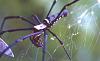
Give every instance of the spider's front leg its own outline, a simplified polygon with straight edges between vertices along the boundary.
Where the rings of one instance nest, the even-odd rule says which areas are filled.
[[[4,18],[1,24],[0,31],[2,31],[5,23],[7,20],[8,19],[21,19],[21,20],[33,25],[34,25],[32,22],[22,16],[8,16]]]

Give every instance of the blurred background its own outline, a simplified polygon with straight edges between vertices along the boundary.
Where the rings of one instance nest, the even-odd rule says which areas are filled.
[[[68,7],[65,8],[68,10],[69,10],[69,14],[67,17],[63,18],[56,23],[51,29],[54,33],[58,35],[61,40],[63,40],[65,47],[67,50],[72,59],[72,61],[100,61],[100,26],[100,12],[100,0],[80,0],[80,1]],[[4,17],[9,16],[24,16],[31,21],[32,21],[32,15],[37,15],[42,22],[44,18],[45,18],[48,12],[53,1],[54,0],[0,0],[0,24],[1,24],[4,18]],[[34,46],[29,39],[26,40],[18,44],[12,48],[12,50],[15,56],[14,58],[4,55],[4,56],[0,58],[0,61],[42,61],[42,49]],[[66,55],[63,49],[60,45],[56,38],[55,38],[49,33],[47,34],[49,35],[48,39],[46,47],[47,47],[46,60],[47,61],[69,61],[68,57],[66,57]],[[3,30],[20,28],[24,28],[33,27],[32,25],[20,20],[21,19],[9,19],[6,23]],[[8,33],[3,34],[1,38],[8,44],[10,44],[15,40],[22,36],[32,33],[32,31],[20,31],[16,32]],[[72,1],[73,0],[58,0],[55,6],[50,14],[51,15],[58,13],[65,4]]]

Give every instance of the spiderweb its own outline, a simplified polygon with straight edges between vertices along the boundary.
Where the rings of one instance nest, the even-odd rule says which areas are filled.
[[[100,61],[100,46],[99,48],[100,44],[99,40],[100,38],[100,31],[99,27],[100,21],[99,22],[100,16],[99,12],[100,10],[100,0],[95,1],[97,2],[92,3],[89,5],[82,5],[74,4],[76,5],[71,8],[73,9],[67,9],[70,10],[69,16],[65,18],[62,19],[56,23],[51,30],[58,35],[60,39],[64,42],[64,45],[72,59],[72,61]],[[30,41],[27,41],[30,39],[23,41],[25,42],[20,43],[14,47],[12,49],[15,55],[15,57],[13,58],[6,56],[5,56],[1,58],[0,57],[0,61],[40,61],[42,60],[41,56],[42,58],[42,49],[40,48],[35,47]],[[66,57],[66,55],[63,49],[55,37],[53,37],[49,32],[48,36],[49,35],[47,43],[46,57],[46,61],[69,61],[68,57]],[[19,35],[19,32],[16,33],[14,33],[16,36],[12,38],[13,34],[11,33],[8,33],[4,34],[2,38],[4,38],[6,40],[10,40],[10,42],[6,41],[6,43],[10,44],[12,41],[13,39],[13,41],[17,38],[21,37],[23,35],[25,35],[31,32],[21,32]],[[82,3],[84,4],[88,4],[90,1],[87,1],[88,3]],[[25,26],[20,25],[20,26],[25,27]],[[10,36],[8,36],[8,34],[12,35]],[[78,2],[80,3],[83,1]],[[4,27],[6,28],[9,26]],[[9,25],[8,23],[7,25]],[[29,24],[28,26],[30,26]],[[19,36],[20,34],[21,36]]]
[[[100,15],[98,14],[97,14],[100,10],[100,2],[99,0],[95,3],[94,3],[88,7],[84,9],[82,6],[79,6],[81,10],[80,9],[81,14],[78,14],[77,12],[76,16],[77,20],[76,19],[74,25],[73,23],[68,25],[69,29],[70,29],[74,27],[74,31],[72,32],[71,39],[72,43],[71,41],[72,45],[72,55],[73,61],[93,61],[91,60],[95,61],[93,60],[98,61],[100,60],[98,57],[100,57],[100,53],[95,51],[97,51],[97,48],[100,52],[100,47],[99,49],[97,45],[99,44],[100,31],[99,26],[99,17]],[[84,11],[81,12],[82,8]],[[78,10],[77,8],[77,10],[76,13]],[[70,12],[73,13],[75,12]]]

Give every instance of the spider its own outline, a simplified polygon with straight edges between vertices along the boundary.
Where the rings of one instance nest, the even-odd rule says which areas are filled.
[[[32,33],[25,36],[23,36],[16,40],[10,45],[6,48],[0,53],[0,57],[9,49],[18,43],[23,41],[24,40],[28,38],[30,38],[31,42],[35,45],[34,46],[38,47],[43,48],[43,56],[42,61],[45,61],[45,55],[46,45],[45,47],[47,39],[48,35],[47,35],[46,31],[50,32],[55,38],[56,36],[56,38],[59,42],[63,48],[65,52],[69,59],[70,61],[71,59],[71,58],[68,53],[64,46],[64,44],[57,35],[50,30],[50,29],[56,21],[60,20],[62,17],[66,17],[68,14],[69,13],[67,9],[66,10],[66,6],[68,6],[72,5],[72,4],[77,2],[78,1],[80,0],[73,0],[72,2],[65,4],[59,13],[53,15],[49,15],[52,10],[52,9],[57,1],[58,0],[54,0],[48,13],[46,17],[43,21],[42,23],[39,18],[37,17],[39,16],[34,15],[33,17],[39,24],[38,25],[34,24],[30,21],[25,18],[26,17],[20,16],[9,16],[5,17],[2,23],[1,24],[0,31],[0,35],[1,35],[7,32],[24,31],[23,30],[25,31],[30,30],[34,31]],[[28,28],[14,29],[6,30],[2,30],[6,21],[8,20],[6,19],[21,19],[21,20],[26,22],[34,26],[32,27],[34,28]],[[41,38],[41,35],[44,34],[44,42]]]

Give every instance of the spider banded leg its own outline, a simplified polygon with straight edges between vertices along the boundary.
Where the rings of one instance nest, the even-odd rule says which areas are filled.
[[[58,36],[48,29],[47,29],[55,38],[56,36],[56,38],[62,46],[66,54],[71,61],[71,58],[68,53],[64,46],[64,44],[58,37]]]
[[[26,22],[30,24],[35,25],[33,23],[21,16],[7,16],[7,18],[6,16],[1,24],[0,30],[2,30],[7,19],[12,19],[16,18],[17,19],[21,19]]]
[[[3,33],[10,32],[21,31],[33,30],[33,28],[22,28],[20,29],[13,29],[2,31],[1,30],[0,35],[5,34]]]
[[[20,38],[16,40],[10,45],[5,49],[4,50],[4,51],[0,53],[0,57],[2,57],[2,56],[8,49],[13,47],[14,46],[18,43],[21,42],[26,39],[32,36],[37,35],[42,33],[44,31],[40,31],[38,32],[29,34]]]
[[[46,56],[46,45],[48,36],[46,30],[44,30],[44,40],[43,45],[44,43],[43,48],[42,52],[43,51],[42,57],[42,61],[46,61],[45,57],[46,58],[45,54]]]
[[[49,15],[52,9],[57,1],[58,0],[54,0],[52,5],[46,17],[46,19]]]

